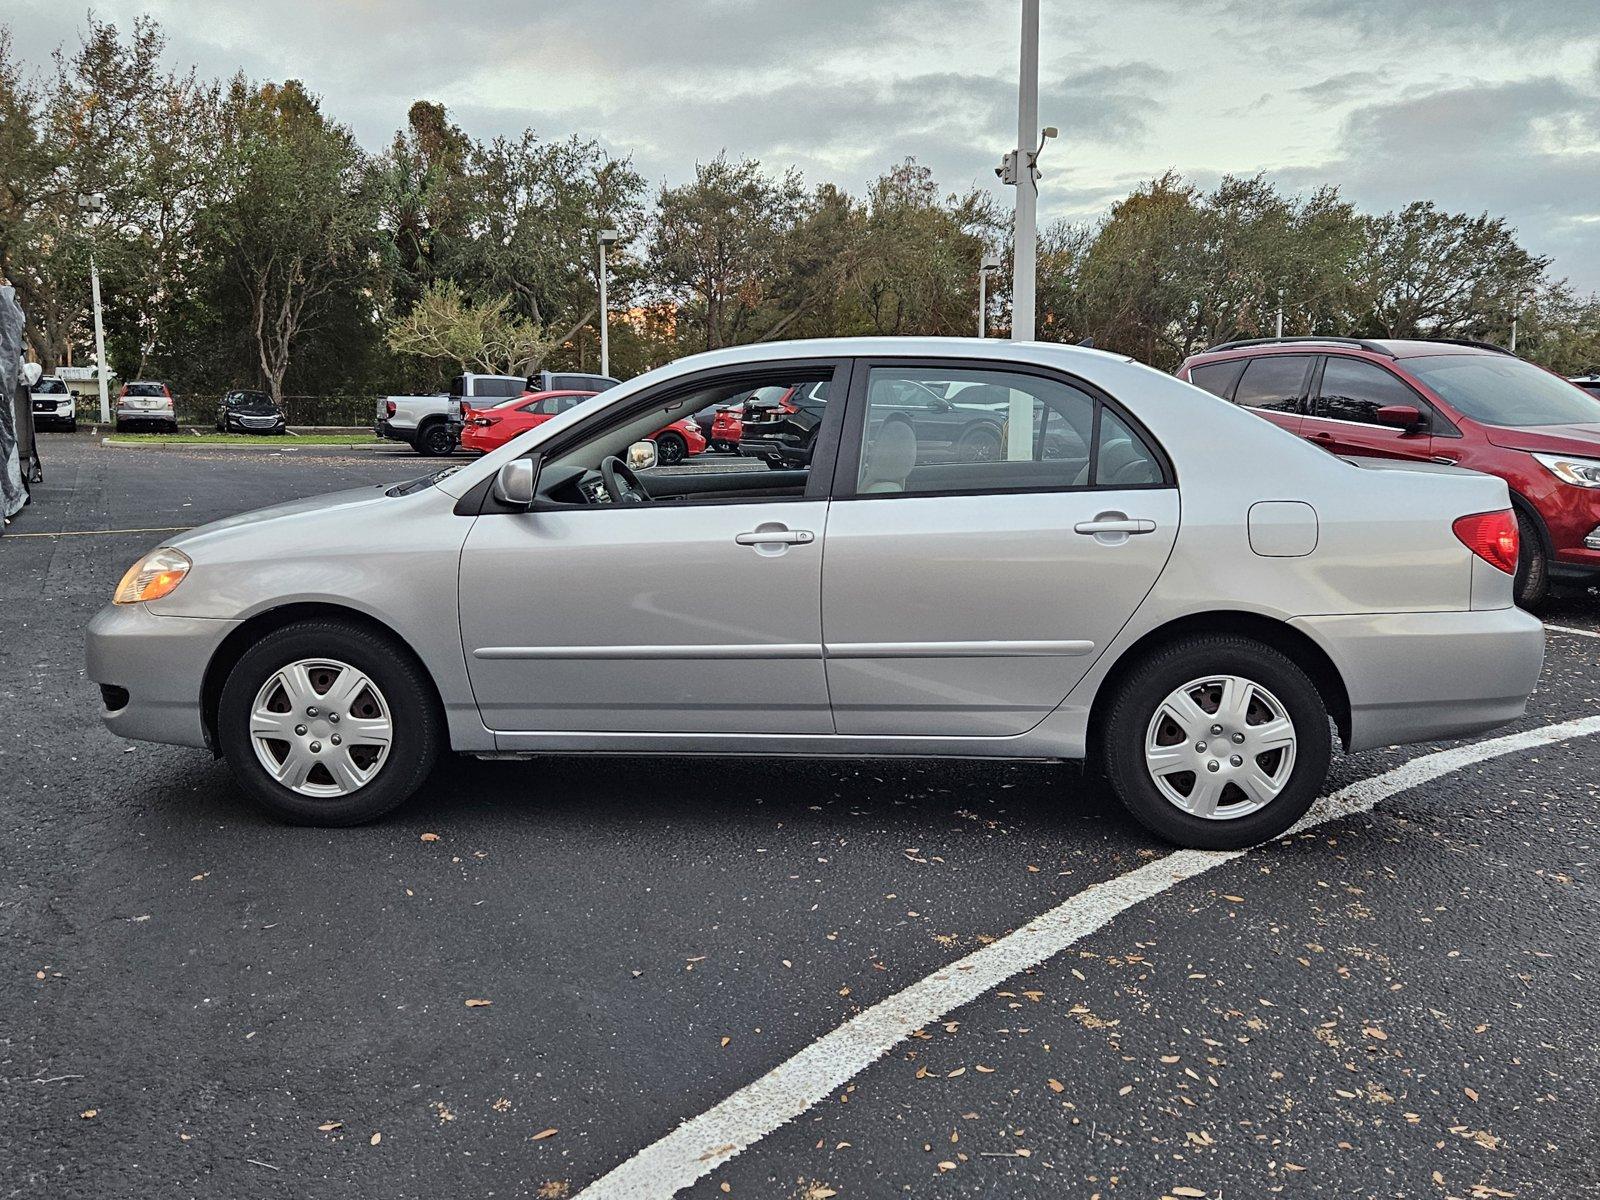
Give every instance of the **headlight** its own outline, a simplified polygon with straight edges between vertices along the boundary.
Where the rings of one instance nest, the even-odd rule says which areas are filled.
[[[1600,488],[1600,460],[1552,454],[1534,453],[1533,457],[1563,482],[1586,488]]]
[[[125,573],[114,594],[114,604],[129,604],[160,599],[171,593],[182,581],[192,566],[191,560],[180,551],[170,548],[158,548],[139,560]]]

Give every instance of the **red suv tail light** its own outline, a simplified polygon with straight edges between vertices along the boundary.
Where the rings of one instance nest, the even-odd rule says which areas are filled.
[[[1453,524],[1454,533],[1473,553],[1501,571],[1512,574],[1516,571],[1519,549],[1519,533],[1514,511],[1509,509],[1495,512],[1475,514],[1460,517]]]
[[[391,400],[385,402],[386,415],[390,417],[394,416],[397,410],[397,403]]]

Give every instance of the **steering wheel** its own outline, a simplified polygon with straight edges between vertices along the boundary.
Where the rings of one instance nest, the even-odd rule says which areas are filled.
[[[648,494],[637,475],[624,460],[616,456],[608,456],[599,464],[603,483],[613,502],[622,504],[647,502]]]

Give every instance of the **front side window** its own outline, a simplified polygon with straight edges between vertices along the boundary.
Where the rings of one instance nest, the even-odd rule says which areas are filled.
[[[1421,356],[1404,361],[1411,374],[1465,416],[1486,424],[1510,427],[1541,426],[1600,422],[1600,402],[1577,386],[1530,363],[1505,355],[1480,353]]]
[[[1329,356],[1324,367],[1316,415],[1323,418],[1375,425],[1380,424],[1376,415],[1380,407],[1402,405],[1421,408],[1419,397],[1388,370],[1371,362],[1340,356]]]
[[[1088,487],[1146,486],[1163,482],[1162,468],[1145,440],[1092,395],[1066,382],[1034,375],[979,369],[952,372],[948,368],[874,367],[869,372],[856,489],[858,495],[1003,492]]]
[[[1241,406],[1288,413],[1298,413],[1304,382],[1312,357],[1300,355],[1264,355],[1250,360],[1235,390],[1234,401]]]

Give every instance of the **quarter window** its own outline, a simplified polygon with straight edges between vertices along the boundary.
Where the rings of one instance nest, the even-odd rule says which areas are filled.
[[[1376,425],[1378,408],[1391,405],[1421,406],[1418,396],[1395,376],[1380,366],[1353,358],[1329,356],[1324,367],[1316,416],[1324,418]]]
[[[1298,412],[1310,356],[1292,355],[1263,355],[1250,360],[1236,389],[1234,399],[1240,406],[1290,413]]]
[[[863,495],[1044,490],[1065,488],[1145,486],[1162,483],[1162,469],[1144,438],[1087,392],[1059,380],[1001,371],[876,367],[869,370],[862,448],[857,470],[856,494]]]
[[[1221,398],[1228,399],[1239,378],[1242,370],[1248,360],[1244,359],[1236,359],[1200,365],[1190,369],[1189,382]]]

